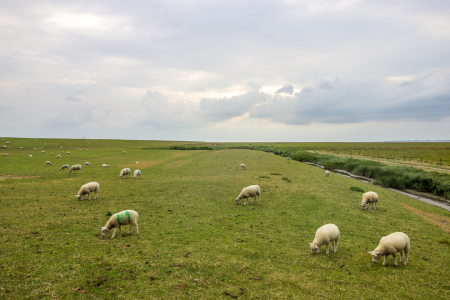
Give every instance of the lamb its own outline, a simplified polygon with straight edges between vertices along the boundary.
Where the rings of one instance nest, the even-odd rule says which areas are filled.
[[[242,170],[246,170],[246,165],[245,164],[241,164],[240,167]]]
[[[45,151],[42,151],[42,154],[45,154]]]
[[[57,159],[61,158],[61,155],[57,155],[55,159]]]
[[[110,167],[110,165],[104,164],[102,164],[102,167]]]
[[[67,155],[71,155],[71,151],[70,153],[68,150]]]
[[[46,161],[45,163],[46,165],[50,165],[51,167],[52,163],[50,161]]]
[[[322,245],[326,244],[326,254],[329,255],[329,243],[332,242],[332,249],[335,253],[337,250],[337,246],[340,236],[340,232],[337,226],[333,224],[327,224],[317,229],[313,243],[309,243],[312,254],[319,253]]]
[[[260,197],[261,191],[259,186],[257,185],[252,185],[242,189],[241,193],[239,195],[236,199],[236,204],[239,205],[241,199],[245,197],[244,206],[247,204],[248,204],[248,198],[250,197],[254,197],[254,205],[256,201],[256,196],[258,196],[258,204],[260,204]]]
[[[60,170],[69,168],[69,165],[68,164],[64,164],[60,169]]]
[[[69,175],[72,171],[79,170],[81,175],[82,170],[82,166],[80,165],[74,165],[70,168],[69,173]]]
[[[29,155],[30,158],[32,158],[32,155]]]
[[[396,232],[382,238],[381,239],[378,246],[376,247],[374,251],[369,251],[372,257],[372,262],[377,263],[381,256],[384,256],[384,260],[383,265],[386,266],[386,257],[392,253],[394,260],[394,264],[397,268],[397,253],[400,252],[400,261],[403,261],[403,253],[404,251],[404,265],[408,265],[408,258],[410,247],[410,242],[409,238],[405,233],[401,232]]]
[[[369,209],[371,204],[373,209],[374,205],[375,205],[375,211],[376,209],[376,205],[378,201],[378,195],[374,192],[369,191],[369,192],[364,193],[362,196],[362,202],[360,202],[361,206],[361,209],[366,209],[366,205],[369,204]]]
[[[89,166],[90,168],[91,166],[91,164],[89,162],[85,162],[85,165]]]
[[[114,239],[117,228],[119,228],[120,234],[122,235],[121,225],[126,225],[130,224],[130,228],[128,234],[130,234],[133,227],[134,225],[136,228],[136,235],[138,235],[139,234],[137,221],[138,223],[139,216],[137,212],[133,210],[127,210],[120,212],[113,215],[111,217],[104,227],[101,228],[102,232],[102,237],[104,238],[110,230],[110,229],[114,227],[114,234],[110,237]]]
[[[134,179],[139,179],[137,178],[141,176],[141,171],[140,170],[136,170],[132,173],[134,174]]]
[[[330,174],[328,170],[325,171],[325,176],[328,177],[329,177],[329,173]]]
[[[81,187],[77,195],[75,195],[80,201],[83,200],[84,196],[84,195],[88,194],[89,196],[89,201],[90,199],[90,194],[91,192],[95,192],[95,195],[94,200],[97,199],[98,195],[99,187],[99,183],[95,182],[91,182],[81,186]]]
[[[121,170],[119,177],[121,178],[125,177],[126,179],[127,174],[130,178],[131,174],[131,170],[129,168],[125,168]]]

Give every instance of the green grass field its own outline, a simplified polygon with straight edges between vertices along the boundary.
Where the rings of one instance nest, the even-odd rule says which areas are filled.
[[[5,299],[228,299],[234,296],[240,299],[304,299],[308,297],[331,299],[450,299],[450,212],[384,189],[333,174],[326,179],[323,170],[260,151],[230,149],[207,151],[158,150],[175,145],[197,145],[193,142],[123,141],[119,140],[64,140],[4,139],[12,141],[5,152],[10,156],[0,156],[1,245],[0,254],[0,296]],[[387,267],[372,263],[368,252],[376,247],[381,237],[397,231],[405,232],[412,242],[408,265],[395,268],[391,256]],[[115,213],[127,209],[139,212],[139,235],[121,236],[111,239],[101,239],[100,229],[109,219],[108,213]],[[318,255],[311,255],[308,243],[313,241],[316,229],[327,223],[335,223],[342,233],[337,252],[326,256],[324,246]],[[235,200],[242,188],[254,184],[261,185],[261,205],[236,206]],[[360,209],[361,192],[351,191],[351,187],[378,192],[380,200],[377,211]],[[75,196],[81,185],[91,181],[100,182],[99,199],[78,201]],[[142,170],[142,179],[119,179],[119,171],[125,167]],[[82,174],[58,170],[62,164],[82,164],[88,160],[93,167],[85,167]],[[248,170],[240,170],[239,163],[245,163]],[[51,152],[62,155],[62,159],[55,159]],[[102,163],[110,164],[112,168],[101,168]],[[44,166],[48,159],[53,166]],[[72,155],[61,154],[70,150]]]

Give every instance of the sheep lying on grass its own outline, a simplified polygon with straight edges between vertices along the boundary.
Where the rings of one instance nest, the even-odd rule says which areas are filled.
[[[82,166],[80,165],[74,165],[70,168],[69,173],[69,175],[72,171],[79,170],[81,175],[82,170]]]
[[[329,177],[329,173],[330,174],[328,170],[325,171],[325,176],[328,177]]]
[[[128,234],[130,234],[133,227],[134,225],[136,228],[136,235],[138,235],[139,234],[137,221],[138,223],[139,216],[137,212],[133,210],[126,210],[121,212],[120,212],[113,215],[111,217],[104,227],[100,228],[102,229],[102,237],[104,238],[110,230],[111,228],[115,228],[114,229],[113,235],[110,237],[114,239],[117,228],[119,228],[120,234],[122,235],[121,225],[126,225],[130,224],[130,228]]]
[[[403,251],[405,256],[404,261],[404,265],[408,265],[408,258],[410,247],[410,241],[408,237],[405,233],[401,232],[396,232],[382,238],[381,239],[378,246],[376,247],[374,251],[369,251],[372,257],[372,262],[377,263],[381,256],[384,256],[384,260],[383,265],[386,266],[386,257],[392,253],[394,260],[394,264],[397,268],[397,252],[400,252],[400,261],[404,260],[403,259]]]
[[[236,199],[236,204],[239,205],[241,199],[245,198],[244,205],[248,204],[248,198],[250,197],[254,197],[254,205],[256,201],[256,196],[258,196],[258,204],[260,204],[260,197],[261,191],[259,186],[257,185],[252,185],[244,188]]]
[[[240,167],[242,170],[246,170],[246,165],[245,164],[241,164]]]
[[[55,159],[57,159],[61,158],[61,155],[57,155]]]
[[[313,243],[309,243],[312,254],[319,253],[322,245],[326,244],[326,254],[329,254],[329,243],[332,242],[332,249],[335,253],[337,250],[337,246],[340,236],[340,232],[337,226],[333,224],[327,224],[317,229]]]
[[[69,168],[69,165],[68,164],[64,164],[60,169],[60,170]]]
[[[45,163],[46,165],[50,165],[51,167],[52,163],[50,161],[46,161]]]
[[[368,206],[369,209],[371,204],[373,209],[374,205],[375,205],[375,211],[376,209],[376,205],[378,201],[378,195],[374,192],[369,191],[369,192],[364,193],[362,197],[362,202],[360,202],[361,206],[361,209],[366,209],[366,205],[369,204],[369,208]]]
[[[85,162],[84,164],[90,167],[91,167],[91,164],[89,162]]]
[[[132,173],[134,174],[134,179],[139,179],[137,178],[141,176],[141,171],[140,170],[136,170]]]
[[[83,200],[84,195],[88,194],[89,196],[89,201],[90,199],[90,194],[91,192],[95,192],[95,195],[94,200],[97,199],[98,195],[99,187],[99,183],[95,182],[91,182],[81,186],[81,187],[77,195],[75,196],[79,199],[77,200]]]
[[[129,168],[125,168],[121,170],[119,177],[121,178],[125,177],[126,179],[127,174],[130,178],[131,174],[131,170]]]
[[[102,167],[110,167],[110,165],[104,164],[102,164]]]

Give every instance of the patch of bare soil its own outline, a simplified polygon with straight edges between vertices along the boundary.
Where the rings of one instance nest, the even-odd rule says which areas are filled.
[[[0,175],[0,180],[13,179],[17,179],[30,178],[34,178],[39,176],[35,176],[19,175],[2,175],[1,177]]]
[[[450,218],[434,214],[428,212],[422,211],[416,208],[411,207],[407,205],[400,203],[403,206],[415,213],[419,215],[431,223],[436,225],[441,228],[448,233],[450,233]]]

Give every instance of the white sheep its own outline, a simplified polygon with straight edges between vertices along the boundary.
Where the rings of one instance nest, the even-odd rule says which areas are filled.
[[[337,226],[333,224],[327,224],[317,229],[313,243],[309,243],[312,254],[319,253],[322,245],[326,244],[326,254],[329,254],[329,243],[332,242],[332,249],[335,253],[337,250],[337,246],[340,236],[340,232]]]
[[[364,193],[362,196],[362,202],[360,202],[361,206],[361,209],[366,209],[366,205],[369,204],[369,208],[368,206],[369,209],[371,204],[373,209],[374,205],[375,205],[375,211],[376,209],[376,205],[378,201],[378,197],[377,193],[369,191],[369,192]]]
[[[70,168],[69,173],[69,175],[72,171],[79,170],[81,175],[82,170],[82,166],[80,165],[74,165]]]
[[[69,168],[69,165],[67,164],[66,164],[62,165],[62,167],[60,169],[60,170]]]
[[[34,156],[30,155],[28,156],[31,158]]]
[[[110,165],[104,164],[102,164],[102,167],[110,167]]]
[[[45,163],[46,165],[50,165],[51,167],[52,163],[50,161],[46,161]]]
[[[37,148],[32,148],[35,150],[37,150]]]
[[[244,198],[245,198],[244,205],[248,204],[248,198],[250,197],[254,197],[254,205],[256,201],[256,196],[258,196],[258,204],[260,204],[260,199],[261,191],[259,186],[257,185],[252,185],[242,189],[241,193],[239,195],[236,199],[236,204],[239,205],[241,199]]]
[[[138,160],[137,162],[136,160],[136,164],[139,164]]]
[[[6,145],[2,145],[1,148],[5,148],[4,149],[8,147]]]
[[[85,162],[84,164],[90,167],[91,167],[91,164],[89,162]]]
[[[61,158],[61,155],[58,155],[54,158],[57,159]]]
[[[54,155],[53,151],[51,154],[52,155]]]
[[[136,170],[132,173],[134,174],[134,179],[139,179],[137,178],[141,176],[141,171],[140,170]]]
[[[45,154],[47,152],[43,151],[42,150],[42,154]]]
[[[125,168],[121,170],[119,177],[121,178],[125,177],[126,179],[127,174],[130,178],[131,174],[131,170],[129,168]]]
[[[60,150],[61,149],[64,147],[60,146]]]
[[[245,164],[241,164],[240,167],[242,170],[246,170],[246,165]]]
[[[8,141],[6,142],[4,143],[6,144],[10,144],[10,142]]]
[[[118,227],[121,235],[122,235],[121,225],[126,225],[130,224],[130,228],[128,234],[130,234],[133,227],[134,225],[136,228],[136,235],[138,235],[139,234],[137,221],[138,223],[139,216],[137,212],[133,210],[127,210],[120,212],[113,215],[111,217],[108,221],[105,226],[101,228],[102,232],[102,237],[104,238],[110,230],[110,229],[114,228],[113,236],[112,234],[111,238],[114,238],[117,229]]]
[[[127,152],[123,151],[122,154],[125,154]]]
[[[325,171],[325,176],[328,177],[329,177],[329,173],[330,174],[328,170]]]
[[[4,153],[3,156],[8,156],[8,154],[6,153]]]
[[[23,147],[19,147],[20,150],[23,150]]]
[[[401,232],[396,232],[382,238],[381,239],[378,246],[376,247],[374,251],[369,251],[372,257],[372,262],[377,263],[381,256],[384,256],[384,260],[383,265],[386,266],[386,257],[392,254],[394,260],[394,264],[397,268],[397,252],[400,252],[400,261],[403,261],[403,253],[404,251],[404,265],[408,265],[408,258],[410,247],[410,242],[409,238],[405,233]]]
[[[99,183],[95,182],[90,182],[82,186],[81,187],[77,195],[75,195],[78,199],[79,200],[83,200],[84,196],[84,195],[88,194],[89,196],[89,201],[90,199],[90,194],[91,192],[95,192],[95,195],[94,200],[97,199],[98,195],[99,187]]]
[[[67,155],[71,155],[71,151],[70,153],[68,150]]]

